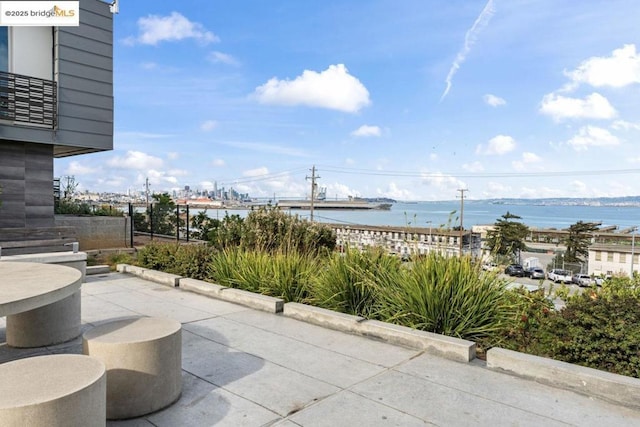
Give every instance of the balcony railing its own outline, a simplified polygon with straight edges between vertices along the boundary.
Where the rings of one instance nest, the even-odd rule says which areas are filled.
[[[54,81],[0,71],[0,119],[26,124],[42,126],[52,129],[56,127],[57,115],[57,87]]]

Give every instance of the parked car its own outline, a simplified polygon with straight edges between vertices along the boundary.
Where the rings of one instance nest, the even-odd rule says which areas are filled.
[[[571,271],[560,269],[552,269],[547,275],[548,280],[552,281],[555,283],[568,283],[566,284],[572,283],[572,275]]]
[[[519,264],[512,264],[508,266],[507,267],[504,272],[510,276],[524,277],[524,268]]]
[[[544,279],[545,277],[545,273],[543,269],[539,267],[531,267],[527,269],[524,272],[525,277],[529,277],[533,279]]]
[[[573,283],[579,286],[584,286],[586,287],[591,286],[596,283],[594,279],[590,276],[587,274],[575,274],[572,278],[572,283]]]

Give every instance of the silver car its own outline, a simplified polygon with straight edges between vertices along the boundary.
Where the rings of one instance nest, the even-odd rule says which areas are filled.
[[[545,277],[545,273],[543,269],[539,267],[531,267],[526,270],[525,271],[525,277],[529,277],[532,279],[544,279]]]

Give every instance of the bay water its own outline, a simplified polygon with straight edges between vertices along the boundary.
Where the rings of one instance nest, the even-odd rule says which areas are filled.
[[[621,229],[640,225],[640,207],[624,206],[604,206],[557,204],[552,205],[528,204],[521,202],[517,204],[497,203],[482,201],[465,200],[462,215],[465,229],[475,225],[486,225],[493,224],[507,212],[521,217],[519,221],[530,227],[541,228],[566,228],[578,221],[591,222],[601,222],[603,227],[616,225]],[[314,221],[348,225],[399,226],[434,228],[449,225],[453,227],[460,224],[461,205],[459,201],[440,201],[436,202],[394,203],[390,210],[335,210],[315,209]],[[225,209],[215,210],[209,209],[206,214],[212,218],[222,218],[225,214]],[[293,210],[289,212],[304,218],[310,218],[309,210]],[[248,210],[228,210],[228,214],[236,214],[245,217]]]

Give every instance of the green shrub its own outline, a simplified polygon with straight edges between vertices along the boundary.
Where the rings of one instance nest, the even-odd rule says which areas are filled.
[[[109,265],[113,271],[118,264],[135,264],[135,258],[131,254],[124,252],[113,253],[108,255],[106,259],[108,265]]]
[[[138,265],[142,267],[162,271],[167,271],[175,265],[175,254],[179,246],[177,243],[159,243],[153,242],[146,245],[138,251],[137,257]]]
[[[168,268],[167,272],[194,279],[203,280],[208,276],[208,266],[210,261],[214,255],[214,249],[206,245],[198,244],[190,244],[186,245],[176,245],[177,247],[173,257],[174,264]]]
[[[123,212],[119,209],[107,204],[104,204],[96,206],[80,200],[64,199],[55,200],[54,207],[54,213],[57,214],[82,215],[103,216],[122,216]]]
[[[147,245],[138,251],[137,259],[140,266],[179,275],[182,276],[202,280],[208,276],[208,265],[214,253],[214,249],[205,245],[201,245],[195,244],[187,245],[175,243],[154,243],[147,244]]]
[[[326,260],[312,287],[312,297],[315,304],[324,308],[349,314],[371,318],[378,301],[378,289],[389,285],[395,285],[399,279],[401,268],[401,262],[398,257],[391,256],[379,249],[370,249],[365,251],[349,250],[342,254],[336,254]]]
[[[513,317],[513,304],[505,290],[505,283],[492,273],[483,273],[479,264],[474,262],[470,257],[448,257],[436,252],[431,252],[427,256],[417,260],[403,273],[403,280],[394,286],[379,287],[380,299],[378,314],[382,320],[422,330],[468,339],[490,336],[503,328]]]
[[[506,295],[511,301],[509,305],[511,313],[510,321],[505,323],[502,328],[495,333],[481,340],[479,344],[485,351],[494,346],[498,346],[516,351],[534,354],[538,353],[540,337],[543,332],[541,328],[551,317],[555,315],[553,303],[547,297],[543,291],[529,292],[525,289],[521,288],[507,291]]]
[[[595,291],[587,291],[569,299],[565,308],[542,324],[539,333],[539,347],[535,353],[559,360],[629,376],[640,378],[640,301],[637,296],[623,293],[601,296]]]

